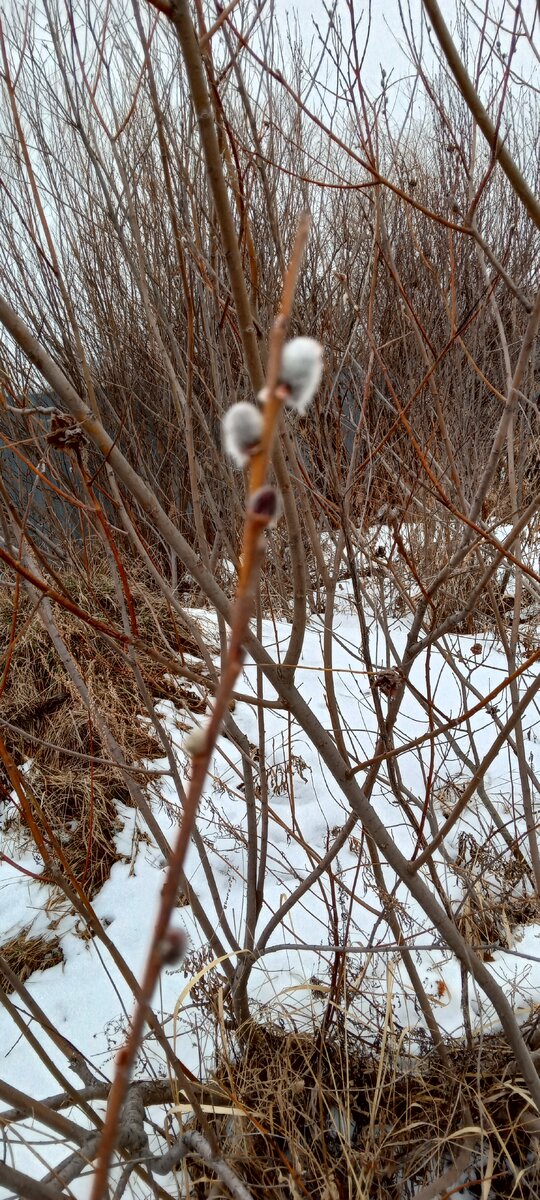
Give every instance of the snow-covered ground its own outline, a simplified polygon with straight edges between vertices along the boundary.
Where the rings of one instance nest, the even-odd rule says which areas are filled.
[[[384,1024],[389,986],[395,1037],[423,1029],[421,1016],[382,911],[365,854],[359,859],[361,831],[357,828],[332,863],[334,886],[326,876],[303,895],[274,930],[251,976],[250,991],[255,1013],[284,1027],[308,1028],[325,1011],[336,935],[350,947],[344,1007],[349,1029],[374,1037]],[[30,848],[20,850],[8,803],[2,812],[2,851],[17,863],[0,862],[0,944],[27,928],[32,936],[52,933],[60,936],[65,962],[33,975],[25,984],[57,1030],[87,1056],[96,1074],[111,1077],[116,1049],[122,1044],[132,1003],[129,989],[101,943],[90,937],[70,905],[28,875],[41,869]],[[259,933],[325,852],[349,816],[348,807],[307,738],[282,708],[264,709],[269,811],[269,846]],[[165,875],[163,859],[134,809],[120,808],[123,830],[118,836],[119,861],[94,902],[94,909],[133,972],[140,977]],[[240,945],[245,935],[246,815],[240,752],[229,738],[221,737],[213,758],[198,823],[227,920]],[[188,958],[180,967],[165,969],[153,1006],[175,1040],[177,1056],[198,1075],[212,1067],[214,1018],[193,1002],[188,984],[205,964],[205,985],[222,978],[188,905],[176,908],[174,922],[188,934]],[[409,751],[396,760],[414,812],[419,818],[431,776],[439,822],[472,772],[475,755],[484,756],[496,736],[495,712],[482,711],[453,731],[454,744],[443,739]],[[500,872],[508,851],[480,797],[476,796],[436,857],[440,880],[456,909],[465,902],[462,868],[469,867],[487,906],[505,895],[519,901],[527,888],[521,876],[511,885]],[[450,720],[475,704],[506,678],[506,661],[493,637],[449,637],[445,648],[430,651],[431,700],[441,721]],[[334,623],[332,675],[347,745],[358,762],[371,758],[375,742],[373,703],[359,648],[359,632],[348,582],[342,582]],[[394,896],[404,933],[442,1029],[455,1038],[463,1033],[461,970],[402,884]],[[540,1001],[540,924],[518,925],[503,915],[499,917],[505,949],[493,947],[489,968],[524,1018]],[[45,1097],[61,1089],[6,1012],[0,1010],[1,1077],[31,1095]],[[489,799],[513,838],[524,836],[519,775],[507,746],[494,761],[484,782]],[[310,619],[295,683],[325,728],[330,727],[322,665],[323,617]],[[27,1125],[27,1145],[16,1146],[15,1164],[39,1178],[63,1156],[56,1137],[40,1127]],[[396,803],[383,768],[371,800],[404,854],[412,854],[416,843],[403,810]],[[396,742],[417,738],[430,728],[420,701],[409,690],[397,725]],[[175,838],[180,804],[170,774],[165,774],[155,813],[169,841]],[[218,928],[212,893],[197,849],[191,846],[186,873],[203,906]],[[473,1032],[497,1027],[491,1006],[470,981],[469,1007]],[[259,743],[257,707],[238,701],[233,718],[256,750]],[[173,707],[163,703],[159,709],[175,747],[184,781],[189,767]],[[539,716],[535,706],[525,716],[529,765],[540,774]],[[262,639],[273,654],[283,655],[290,634],[287,622],[264,622]],[[51,1040],[32,1022],[30,1026],[50,1056],[77,1088],[81,1084]],[[149,1038],[140,1072],[165,1073],[164,1057]],[[393,666],[375,623],[371,632],[372,656],[378,668]],[[420,698],[426,694],[426,658],[419,656],[410,679]],[[390,631],[396,655],[402,654],[408,629],[404,621],[393,620]],[[256,670],[248,659],[239,689],[248,695],[256,690]],[[510,699],[505,690],[493,702],[502,720]],[[71,1186],[77,1198],[88,1194],[84,1178]],[[482,851],[482,869],[474,875],[474,854]],[[385,868],[387,891],[395,887],[393,873]],[[167,759],[151,765],[169,771]],[[271,687],[265,684],[267,699],[276,699]]]

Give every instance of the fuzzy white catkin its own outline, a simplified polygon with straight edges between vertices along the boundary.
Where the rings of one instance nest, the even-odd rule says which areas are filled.
[[[251,456],[259,445],[263,430],[263,420],[260,412],[254,405],[247,402],[239,402],[227,410],[222,422],[222,436],[224,449],[239,469],[245,467]]]
[[[299,336],[286,343],[283,350],[278,384],[286,389],[285,405],[300,414],[304,414],[313,398],[322,378],[323,366],[323,347],[315,338]],[[267,398],[267,392],[265,388],[258,396],[264,402]]]
[[[186,734],[183,740],[182,745],[183,751],[191,757],[195,757],[199,755],[204,751],[206,743],[206,734],[204,729],[195,726]]]

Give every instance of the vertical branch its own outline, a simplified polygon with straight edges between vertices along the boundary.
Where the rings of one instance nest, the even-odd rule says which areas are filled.
[[[243,549],[236,601],[233,609],[228,653],[209,722],[192,756],[192,771],[177,841],[170,859],[161,902],[141,986],[141,999],[134,1012],[127,1042],[117,1056],[116,1071],[109,1098],[106,1118],[90,1200],[101,1200],[107,1185],[108,1169],[114,1149],[120,1114],[143,1031],[147,1008],[164,961],[169,923],[176,900],[179,882],[211,756],[232,691],[242,667],[248,624],[254,608],[258,578],[264,552],[264,533],[269,517],[248,505],[244,530]],[[289,269],[284,282],[281,309],[275,321],[270,344],[267,380],[268,400],[265,406],[263,431],[259,452],[254,456],[250,476],[250,496],[255,495],[264,482],[270,461],[283,401],[277,388],[282,350],[309,227],[309,218],[305,215],[299,225]]]
[[[540,203],[533,193],[508,150],[505,140],[490,117],[473,85],[461,60],[451,35],[445,22],[437,0],[421,0],[438,39],[447,62],[455,78],[460,91],[491,149],[493,155],[507,176],[514,190],[521,200],[535,225],[540,229]]]
[[[188,0],[175,0],[172,17],[181,47],[198,124],[208,178],[217,214],[230,281],[238,317],[240,334],[246,364],[254,392],[260,392],[264,381],[264,376],[253,317],[243,271],[241,256],[224,173],[211,103],[205,76],[200,46],[191,17]],[[285,660],[286,667],[295,666],[299,658],[305,630],[306,609],[305,562],[299,518],[281,446],[277,442],[274,451],[274,464],[281,493],[289,532],[291,561],[294,581],[294,610],[291,637]]]

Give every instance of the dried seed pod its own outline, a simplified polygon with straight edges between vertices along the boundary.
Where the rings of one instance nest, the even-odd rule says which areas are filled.
[[[319,342],[310,337],[297,337],[286,343],[283,350],[278,386],[283,390],[283,396],[286,406],[295,410],[300,416],[305,413],[321,381],[323,369],[323,348]],[[267,389],[263,389],[258,398],[264,402],[267,398]]]
[[[239,402],[231,407],[226,413],[222,422],[222,438],[225,451],[230,456],[237,467],[241,469],[246,466],[250,458],[259,448],[263,430],[263,420],[261,414],[255,406],[247,402]]]
[[[398,669],[393,668],[389,668],[381,671],[373,678],[373,686],[378,689],[386,696],[390,698],[396,694],[401,682],[401,675]]]
[[[55,411],[51,418],[49,431],[46,436],[47,442],[55,448],[67,451],[72,450],[79,452],[88,444],[88,439],[80,424],[70,415]]]

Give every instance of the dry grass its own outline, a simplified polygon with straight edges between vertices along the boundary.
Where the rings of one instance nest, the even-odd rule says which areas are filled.
[[[512,949],[514,945],[513,932],[517,927],[539,922],[540,917],[540,898],[531,888],[530,871],[525,861],[509,855],[503,855],[497,850],[496,841],[488,837],[484,842],[478,842],[471,833],[461,833],[455,867],[465,885],[464,899],[456,918],[458,929],[485,961],[492,961],[494,949]]]
[[[152,732],[131,670],[121,651],[105,643],[97,632],[61,608],[54,610],[58,627],[92,697],[92,712],[88,712],[58,657],[49,636],[25,595],[21,593],[16,619],[14,645],[2,699],[2,718],[13,727],[1,729],[9,750],[18,764],[32,762],[26,776],[41,815],[59,844],[75,876],[92,897],[108,877],[117,853],[114,839],[118,831],[118,803],[131,804],[125,772],[114,765],[97,727],[95,712],[101,713],[122,751],[126,763],[137,771],[138,783],[147,791],[151,783],[143,768],[144,761],[162,757],[163,751]],[[176,657],[196,654],[196,646],[180,628],[166,602],[139,579],[131,585],[140,636],[148,646],[166,653],[165,637]],[[88,585],[77,576],[66,576],[63,581],[70,596],[88,613],[122,627],[111,580],[106,571],[96,568]],[[179,708],[191,707],[190,687],[182,687],[157,663],[145,653],[139,655],[139,665],[151,696],[172,700]],[[0,593],[0,662],[5,666],[13,617],[13,596],[3,589]],[[5,790],[11,790],[4,775]]]
[[[538,1164],[534,1135],[524,1125],[531,1112],[508,1047],[501,1036],[488,1036],[470,1050],[459,1041],[448,1045],[450,1068],[445,1068],[429,1045],[419,1057],[405,1055],[403,1038],[371,1048],[338,1029],[329,1041],[272,1028],[254,1027],[238,1056],[224,1056],[216,1076],[235,1104],[244,1106],[248,1116],[222,1119],[217,1130],[224,1155],[255,1196],[318,1200],[411,1200],[418,1190],[436,1178],[454,1162],[452,1155],[465,1143],[463,1117],[467,1105],[476,1131],[472,1160],[461,1182],[491,1177],[491,1188],[473,1194],[522,1200],[538,1197]],[[205,1195],[201,1181],[196,1194]]]
[[[32,937],[29,927],[22,930],[18,935],[2,945],[0,951],[8,966],[17,976],[20,982],[24,983],[35,971],[42,971],[65,961],[59,938],[54,935],[49,935],[45,937]],[[2,988],[9,994],[13,989],[3,974],[0,966],[0,979],[2,983]]]

